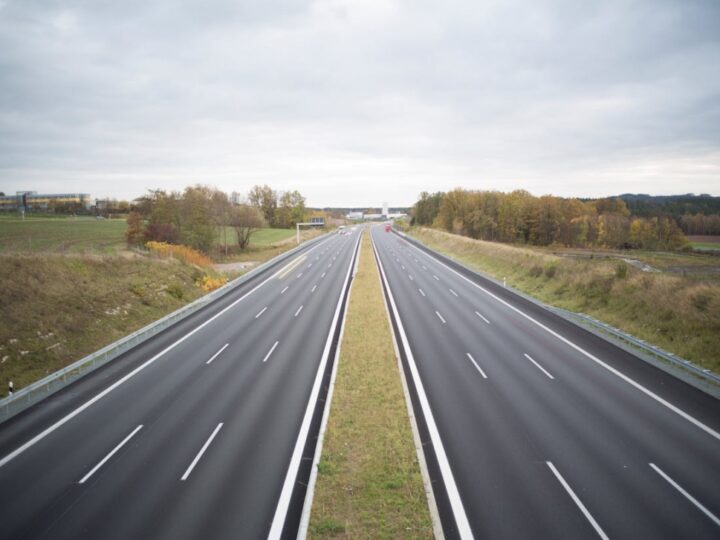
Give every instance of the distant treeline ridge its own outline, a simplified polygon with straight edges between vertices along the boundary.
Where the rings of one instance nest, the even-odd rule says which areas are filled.
[[[448,192],[422,193],[412,209],[413,224],[438,227],[454,233],[485,240],[543,245],[557,244],[574,247],[592,247],[662,249],[678,249],[688,243],[680,227],[709,230],[714,226],[716,216],[676,216],[660,213],[645,217],[633,216],[624,199],[619,197],[591,200],[584,200],[551,196],[536,197],[523,190],[517,190],[510,193],[468,190],[458,188]],[[711,234],[702,231],[694,234]]]

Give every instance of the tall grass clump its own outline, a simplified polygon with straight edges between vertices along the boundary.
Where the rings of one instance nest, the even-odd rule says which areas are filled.
[[[208,257],[196,250],[187,246],[171,244],[163,242],[149,241],[144,246],[153,253],[161,257],[173,257],[190,264],[202,267],[212,267],[213,261]]]

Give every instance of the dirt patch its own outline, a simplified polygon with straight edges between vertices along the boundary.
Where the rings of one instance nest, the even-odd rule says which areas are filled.
[[[246,262],[222,263],[213,264],[213,268],[218,272],[224,273],[241,272],[248,270],[259,264],[258,261],[244,261]]]

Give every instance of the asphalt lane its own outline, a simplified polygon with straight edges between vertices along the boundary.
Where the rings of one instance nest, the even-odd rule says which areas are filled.
[[[289,261],[279,265],[220,303],[226,311],[211,308],[181,329],[160,338],[161,344],[149,342],[132,353],[146,361],[189,332],[194,333],[32,446],[0,467],[0,538],[187,538],[268,537],[285,479],[316,378],[341,293],[346,285],[359,234],[335,235],[313,245]],[[69,412],[66,406],[56,415],[54,404],[83,403],[129,374],[118,367],[108,373],[92,374],[93,381],[80,383],[81,389],[69,387],[52,402],[28,410],[16,421],[0,426],[0,435],[7,430],[1,458]],[[133,370],[143,365],[130,354]],[[287,269],[272,277],[282,265]],[[294,477],[288,487],[295,489]]]
[[[607,363],[606,368],[471,283],[401,237],[376,228],[371,232],[434,418],[461,502],[452,506],[441,467],[430,467],[446,535],[459,536],[463,512],[472,535],[481,538],[718,538],[720,510],[720,440],[611,371],[617,369],[632,380],[714,432],[720,431],[720,408],[717,401],[605,341],[534,306],[532,318]],[[524,302],[505,293],[502,299],[521,310],[528,309]],[[473,280],[486,288],[492,285],[478,276]],[[438,462],[437,455],[429,455],[428,463]],[[428,443],[426,453],[437,450]]]

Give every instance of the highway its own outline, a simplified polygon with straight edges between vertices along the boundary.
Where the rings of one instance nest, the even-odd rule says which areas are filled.
[[[720,402],[495,283],[438,258],[396,234],[374,226],[372,234],[388,302],[444,532],[448,538],[549,538],[720,539]]]
[[[0,538],[15,539],[243,538],[290,537],[296,536],[329,373],[359,239],[356,232],[346,235],[334,234],[313,242],[292,258],[282,261],[191,316],[57,394],[0,425]]]

